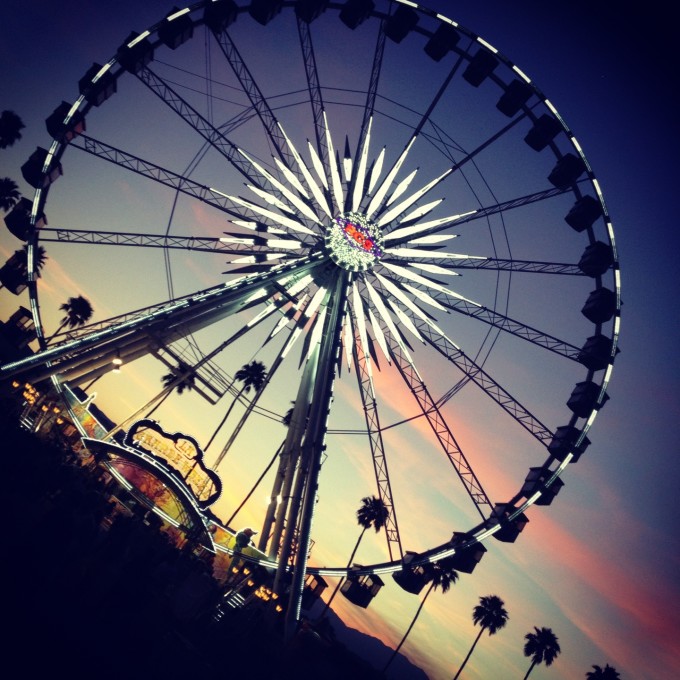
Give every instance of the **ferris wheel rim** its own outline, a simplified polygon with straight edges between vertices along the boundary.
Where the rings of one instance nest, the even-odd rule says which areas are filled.
[[[612,334],[612,357],[600,384],[600,393],[595,405],[587,416],[573,444],[576,448],[583,442],[602,403],[611,374],[614,356],[617,351],[620,311],[620,283],[618,261],[611,222],[599,184],[578,142],[570,129],[550,102],[522,72],[498,51],[473,33],[440,15],[436,15],[437,20],[443,24],[447,23],[474,40],[477,46],[496,57],[515,73],[530,83],[533,91],[561,124],[561,134],[566,135],[576,156],[583,161],[588,181],[599,201],[613,254],[612,272],[615,279],[616,308],[614,327]],[[29,291],[32,310],[42,350],[47,347],[41,320],[36,274],[33,260],[29,255]],[[483,522],[466,533],[471,534],[470,545],[495,534],[502,526],[501,522],[491,526]],[[44,166],[45,174],[60,161],[61,157],[68,145],[54,139]],[[523,497],[518,493],[511,504],[515,506],[505,521],[511,522],[537,501],[541,497],[531,497],[519,502]],[[424,553],[425,557],[417,557],[415,564],[436,560],[454,553],[445,543]],[[363,567],[361,573],[375,573],[397,571],[402,563],[400,559],[385,563],[379,563]],[[33,202],[33,224],[45,206],[49,187],[36,189]],[[548,490],[574,457],[570,452],[551,473],[550,477],[542,487]],[[82,94],[74,104],[72,110],[83,114],[88,113],[93,107]],[[309,567],[310,573],[331,574],[347,573],[347,568],[335,568]],[[412,7],[431,17],[435,14],[415,3],[398,1],[399,5]],[[29,249],[38,245],[40,238],[39,229],[34,229],[28,241]],[[110,69],[120,68],[117,78],[124,72],[114,57],[106,65]],[[205,7],[203,2],[198,2],[188,8],[189,15]],[[149,35],[155,35],[164,21],[160,21],[149,30]],[[381,20],[386,18],[386,14],[374,11],[371,16]],[[573,427],[582,416],[573,415],[568,425]],[[586,380],[590,380],[596,371],[588,370]],[[339,9],[340,3],[331,3],[332,8]],[[249,8],[243,6],[239,11],[244,12]],[[292,7],[295,3],[285,3],[287,7]],[[602,285],[598,280],[598,288]]]

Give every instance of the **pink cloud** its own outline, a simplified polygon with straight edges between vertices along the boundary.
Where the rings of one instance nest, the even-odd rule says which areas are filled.
[[[680,663],[677,657],[677,641],[680,630],[680,594],[675,583],[667,581],[661,574],[652,572],[644,555],[623,563],[616,558],[624,551],[614,544],[621,539],[614,529],[610,541],[588,542],[576,537],[543,512],[535,516],[532,535],[541,537],[542,558],[554,564],[548,567],[558,573],[564,585],[552,592],[582,631],[598,646],[623,665],[630,668],[658,664],[659,670],[665,666],[680,674]],[[586,610],[574,607],[573,592],[582,592],[583,584],[603,600],[604,611],[594,598],[587,598],[592,607]],[[633,519],[620,514],[624,525],[638,533],[644,531],[644,527],[636,527]],[[653,548],[655,541],[647,530],[647,541],[635,539],[637,545],[647,545]],[[641,648],[650,650],[650,654],[641,655]],[[609,634],[603,636],[603,630],[608,630]],[[566,554],[568,558],[566,565],[563,558]]]

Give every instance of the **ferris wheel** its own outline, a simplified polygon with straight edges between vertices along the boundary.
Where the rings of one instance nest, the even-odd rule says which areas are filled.
[[[474,32],[411,1],[256,0],[239,5],[229,0],[210,0],[175,10],[147,30],[127,35],[111,60],[93,65],[79,82],[79,98],[59,105],[47,120],[52,145],[31,155],[23,175],[37,188],[28,219],[30,296],[42,350],[29,359],[2,366],[3,376],[53,377],[56,384],[83,385],[100,378],[102,391],[114,360],[132,372],[184,367],[175,384],[191,374],[201,394],[206,423],[220,418],[239,363],[257,358],[268,366],[265,384],[247,403],[249,418],[223,435],[217,462],[237,446],[248,424],[293,406],[287,432],[269,435],[264,425],[256,436],[284,459],[263,521],[271,557],[287,564],[296,535],[295,589],[307,573],[346,575],[347,567],[308,565],[308,546],[327,498],[331,515],[341,494],[355,503],[365,490],[350,475],[372,471],[373,493],[388,508],[383,558],[355,569],[359,575],[402,571],[406,554],[413,566],[471,552],[488,537],[513,542],[526,524],[529,506],[550,504],[562,485],[562,472],[587,450],[589,430],[607,396],[619,335],[620,281],[613,229],[597,179],[573,133],[546,96],[522,70]],[[107,318],[50,339],[42,321],[48,304],[32,260],[41,244],[61,267],[77,276]],[[444,527],[439,541],[422,545],[418,524],[430,520]]]

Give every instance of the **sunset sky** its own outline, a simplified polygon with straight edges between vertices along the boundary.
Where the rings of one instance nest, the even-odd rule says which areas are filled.
[[[621,268],[623,302],[620,347],[606,403],[588,436],[592,443],[579,462],[565,470],[565,486],[551,507],[529,509],[529,525],[514,544],[487,540],[488,552],[472,575],[463,574],[448,594],[433,593],[402,652],[434,680],[452,678],[476,635],[470,613],[481,595],[500,595],[510,615],[508,625],[491,639],[483,636],[462,677],[478,680],[523,677],[530,661],[522,655],[525,634],[535,627],[551,627],[563,651],[551,667],[537,666],[531,678],[582,679],[593,664],[615,666],[623,679],[668,680],[680,677],[680,543],[674,515],[680,470],[680,370],[675,351],[679,287],[674,255],[680,242],[671,201],[676,192],[678,140],[673,104],[677,93],[676,56],[668,45],[670,20],[649,8],[643,17],[622,9],[607,13],[581,1],[559,4],[522,0],[514,3],[432,0],[421,3],[455,20],[497,48],[536,82],[576,135],[600,183],[615,229]],[[173,7],[160,0],[87,3],[6,0],[0,13],[0,109],[16,110],[26,124],[21,142],[0,152],[0,177],[13,177],[26,197],[32,194],[19,169],[36,147],[50,145],[43,121],[62,100],[74,101],[79,80],[93,62],[106,63],[129,34],[155,24]],[[167,298],[168,286],[164,259],[151,249],[82,247],[46,243],[49,259],[40,283],[42,316],[48,334],[58,327],[60,305],[70,295],[83,294],[93,301],[96,321]],[[322,477],[319,505],[331,506],[315,520],[311,564],[344,566],[360,530],[353,518],[361,497],[376,493],[373,468],[360,437],[352,433],[363,419],[354,376],[344,365],[335,396],[337,407]],[[391,472],[406,549],[421,551],[448,540],[452,530],[471,527],[477,520],[460,493],[449,495],[450,465],[434,454],[428,425],[421,419],[384,431],[387,450],[399,452]],[[131,214],[137,221],[132,231],[163,230],[173,206],[154,186],[143,195],[131,179],[110,186],[87,160],[70,167],[68,153],[47,217],[49,226],[108,230]],[[476,392],[465,392],[446,411],[493,498],[502,501],[516,492],[529,466],[543,462],[529,454],[530,437],[505,425]],[[576,377],[551,360],[500,344],[487,364],[554,427],[568,416],[564,405]],[[124,117],[133,95],[122,86],[114,98],[92,114],[92,136],[97,114],[109,129],[108,143],[159,159],[180,174],[198,150],[175,143],[173,124],[159,108],[153,121]],[[215,512],[226,519],[252,485],[286,434],[276,418],[257,417],[219,469],[225,488]],[[388,575],[385,587],[368,609],[360,609],[338,596],[333,606],[348,624],[396,646],[418,606],[418,597],[402,592]],[[141,359],[133,370],[101,378],[97,402],[115,421],[124,418],[157,392],[165,368],[153,359]],[[162,425],[206,441],[230,402],[226,396],[215,409],[191,392],[170,400],[157,413]],[[173,254],[172,282],[177,295],[217,284],[226,267],[220,255],[205,259]],[[523,319],[559,333],[566,321],[549,285],[532,307],[517,304]],[[177,204],[175,233],[219,234],[221,229],[209,207]],[[236,346],[223,365],[232,373],[253,357],[270,363],[275,351],[258,329],[248,346]],[[297,364],[285,366],[263,407],[283,414],[295,397]],[[428,355],[418,363],[433,394],[440,395],[455,381]],[[387,561],[385,539],[371,531],[365,537],[356,559],[364,564]],[[380,411],[382,425],[415,416],[414,404],[398,396]],[[382,362],[375,378],[378,394],[401,395],[402,380]],[[238,526],[261,523],[266,484],[234,523]],[[404,99],[416,107],[431,83],[404,80]],[[336,49],[343,64],[362,66],[361,55],[349,53],[328,34],[322,49]],[[29,300],[0,290],[0,319]],[[471,252],[483,242],[461,228],[453,251]],[[4,228],[0,233],[0,255],[3,261],[22,244]],[[208,351],[236,329],[228,324],[221,335],[198,334]],[[559,250],[562,241],[548,234],[535,247]],[[396,132],[387,153],[393,162],[404,141]],[[260,31],[245,14],[233,30]],[[83,218],[76,217],[75,196],[91,209]],[[433,177],[423,154],[419,183]],[[276,88],[277,72],[273,72],[271,91],[294,90],[301,82]],[[265,42],[252,58],[265,64],[269,49]],[[451,287],[468,295],[466,274]],[[217,58],[211,64],[214,81],[223,79]],[[338,124],[335,142],[341,151],[345,133]],[[202,47],[203,38],[195,35],[191,49]],[[387,659],[371,659],[379,668]],[[578,313],[581,297],[571,305]]]

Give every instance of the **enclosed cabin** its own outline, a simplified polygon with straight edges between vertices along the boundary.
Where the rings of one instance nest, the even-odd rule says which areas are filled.
[[[536,119],[532,127],[524,138],[525,143],[531,148],[536,151],[541,151],[548,146],[563,128],[560,122],[554,117],[548,114],[544,114]]]
[[[575,464],[591,442],[586,436],[582,435],[579,429],[571,425],[565,425],[557,428],[548,447],[548,451],[550,455],[561,463],[565,461],[568,455],[571,455],[570,462]]]
[[[486,547],[478,541],[471,542],[471,537],[468,533],[462,532],[453,532],[451,543],[452,547],[456,548],[456,553],[449,558],[454,569],[460,572],[471,574],[487,551]]]
[[[549,182],[558,189],[565,190],[575,184],[579,178],[586,170],[583,160],[579,157],[571,153],[567,153],[558,159],[548,177]]]
[[[32,210],[33,206],[32,201],[25,197],[22,197],[8,214],[4,218],[5,224],[10,233],[20,240],[26,241],[32,229],[39,229],[46,225],[47,221],[43,212],[39,212],[32,223]]]
[[[59,104],[45,121],[46,128],[51,137],[61,142],[69,142],[86,130],[85,118],[83,113],[67,102],[63,101]]]
[[[268,24],[271,21],[281,12],[283,4],[283,0],[252,0],[249,10],[250,16],[263,26]]]
[[[552,480],[548,487],[546,484],[554,474],[552,470],[542,467],[531,467],[521,490],[522,496],[529,499],[540,493],[540,496],[534,501],[536,505],[544,506],[550,505],[556,496],[564,485],[563,479],[557,477]]]
[[[348,0],[341,9],[339,15],[342,22],[350,29],[354,30],[365,21],[366,21],[375,7],[373,0]]]
[[[500,524],[500,528],[493,534],[496,539],[505,542],[514,542],[529,522],[528,518],[522,512],[511,519],[517,509],[512,505],[508,503],[498,503],[493,510],[489,522],[491,526]]]
[[[613,359],[613,352],[612,354],[613,343],[612,339],[600,334],[588,337],[578,356],[578,361],[592,371],[596,371],[604,369],[608,366]],[[617,347],[616,354],[619,351]]]
[[[354,574],[350,571],[346,579],[340,588],[340,592],[350,601],[354,604],[363,608],[367,608],[371,601],[385,584],[379,576],[375,574],[366,574],[362,575]],[[361,569],[361,565],[354,565],[351,569],[356,570]]]
[[[416,564],[412,564],[419,556],[419,554],[411,551],[406,551],[403,558],[404,567],[399,571],[393,573],[392,577],[397,584],[405,591],[413,594],[418,594],[427,583],[432,580],[433,573],[432,563]]]
[[[0,322],[0,356],[4,359],[12,359],[20,357],[30,352],[27,348],[30,342],[36,339],[35,325],[31,312],[21,305],[18,310],[14,312],[6,322]]]
[[[0,284],[10,292],[16,295],[18,295],[26,289],[28,282],[25,252],[21,251],[16,251],[5,263],[0,269]]]
[[[567,402],[567,407],[577,416],[581,418],[587,418],[594,409],[599,409],[608,401],[608,396],[597,383],[590,381],[584,381],[576,384]]]
[[[305,578],[301,605],[303,609],[309,610],[317,603],[321,596],[328,586],[327,581],[319,575],[307,573]]]
[[[42,147],[37,147],[28,159],[21,167],[22,176],[29,185],[36,189],[42,189],[46,188],[58,179],[63,173],[61,163],[55,162],[52,154]]]
[[[437,62],[441,61],[457,44],[460,40],[460,36],[453,26],[445,23],[441,23],[435,32],[426,44],[424,48],[425,53],[433,60]]]
[[[484,80],[489,77],[498,65],[499,61],[489,52],[480,48],[470,61],[463,73],[463,79],[474,87],[479,87]]]

